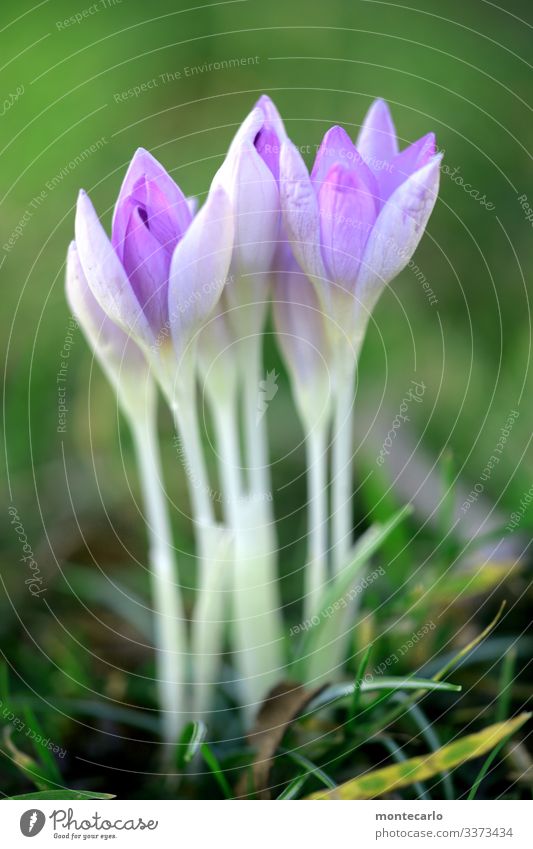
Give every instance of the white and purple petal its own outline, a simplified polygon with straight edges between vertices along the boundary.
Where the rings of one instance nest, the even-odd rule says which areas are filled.
[[[388,200],[379,214],[364,251],[357,287],[358,298],[372,307],[385,285],[400,273],[410,260],[424,232],[438,195],[441,155],[433,156],[430,162],[410,176],[399,186]]]
[[[366,115],[357,138],[356,147],[363,159],[377,176],[383,169],[398,153],[398,145],[396,132],[387,102],[381,99],[377,99],[371,105]]]
[[[319,206],[317,197],[306,166],[298,150],[289,140],[282,144],[280,160],[280,193],[283,223],[297,261],[307,275],[325,283],[326,275],[320,247],[321,239]]]
[[[234,235],[233,211],[229,198],[223,189],[219,187],[210,192],[205,203],[174,252],[171,263],[168,293],[169,322],[176,355],[180,355],[191,339],[209,317],[216,305],[225,286],[232,256]]]
[[[365,246],[376,219],[376,200],[365,183],[360,179],[356,172],[337,164],[331,168],[320,188],[319,195],[322,258],[328,277],[332,284],[353,292]]]
[[[81,190],[78,199],[75,222],[76,245],[81,267],[93,295],[105,313],[126,332],[142,343],[151,345],[154,338],[154,329],[150,325],[137,298],[125,271],[101,223],[87,194]]]

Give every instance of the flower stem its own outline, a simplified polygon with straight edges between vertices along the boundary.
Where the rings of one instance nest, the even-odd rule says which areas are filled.
[[[176,386],[171,401],[181,445],[180,449],[188,480],[196,542],[197,566],[197,595],[191,623],[192,679],[192,711],[196,719],[204,718],[211,706],[212,692],[216,682],[224,628],[224,586],[226,582],[223,548],[222,529],[216,524],[208,475],[201,441],[196,402],[196,382],[192,370],[189,377]]]
[[[234,535],[234,558],[232,588],[233,649],[240,678],[241,698],[246,721],[250,725],[263,698],[279,677],[282,660],[279,648],[280,633],[279,606],[276,577],[271,575],[273,553],[270,547],[269,525],[265,523],[263,504],[251,495],[247,498],[244,494],[240,466],[236,405],[212,403],[217,436],[225,518]]]
[[[226,615],[226,601],[229,586],[228,571],[232,565],[232,540],[230,534],[223,526],[215,524],[206,524],[202,530],[202,550],[199,562],[198,592],[191,627],[191,649],[193,660],[192,674],[193,678],[192,707],[193,719],[204,720],[212,706],[213,691],[219,676],[219,667],[223,646]]]
[[[222,494],[222,508],[225,522],[234,532],[238,532],[239,522],[239,512],[243,496],[243,486],[241,472],[241,464],[238,433],[238,420],[235,403],[217,403],[216,398],[214,398],[211,406],[217,438],[218,452],[218,461]]]
[[[352,441],[353,419],[353,371],[339,378],[334,404],[333,444],[332,457],[332,533],[333,571],[336,575],[346,563],[352,543]]]
[[[251,725],[266,695],[285,675],[282,651],[283,636],[277,580],[275,576],[271,578],[272,553],[269,549],[269,535],[263,521],[263,512],[254,501],[247,500],[241,505],[238,535],[235,542],[236,547],[233,586],[233,647],[236,665],[240,676],[242,706],[247,726]]]
[[[271,494],[268,454],[268,443],[266,423],[266,416],[258,411],[259,393],[259,384],[262,378],[262,335],[249,335],[240,341],[241,346],[243,385],[244,423],[246,455],[248,470],[250,492],[258,501],[265,504],[265,514],[270,521],[271,513],[268,499]]]
[[[146,513],[149,542],[149,558],[155,618],[156,661],[159,702],[162,712],[163,734],[164,741],[169,745],[175,744],[186,717],[186,702],[184,689],[187,642],[184,617],[177,578],[174,550],[163,486],[155,420],[155,404],[129,418],[138,462],[141,485]]]
[[[195,718],[204,718],[211,706],[213,688],[217,678],[218,668],[224,640],[225,623],[228,618],[228,610],[232,584],[231,574],[234,570],[235,550],[235,536],[238,532],[239,503],[242,497],[236,412],[236,407],[222,401],[215,395],[208,395],[217,436],[223,511],[226,527],[211,523],[205,525],[202,532],[199,565],[198,594],[192,626],[192,640],[194,663],[194,683],[193,702]]]
[[[309,430],[306,440],[308,493],[308,561],[305,574],[305,582],[304,615],[307,620],[316,614],[325,586],[327,574],[327,428],[322,424],[317,424]]]
[[[208,476],[201,442],[196,402],[195,382],[191,380],[182,390],[177,392],[172,400],[172,408],[174,412],[176,427],[179,432],[181,443],[181,450],[188,480],[196,536],[199,543],[202,532],[201,528],[203,524],[214,523],[214,513]]]

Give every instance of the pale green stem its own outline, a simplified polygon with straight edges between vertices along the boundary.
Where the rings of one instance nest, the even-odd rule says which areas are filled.
[[[223,634],[224,605],[223,598],[223,576],[219,569],[216,535],[218,531],[215,521],[211,490],[201,441],[196,402],[196,383],[192,371],[188,378],[177,385],[172,400],[172,406],[181,444],[181,451],[189,486],[195,535],[197,546],[197,596],[191,624],[192,668],[193,690],[192,694],[193,712],[196,718],[204,718],[210,707],[213,687],[216,681]]]
[[[219,676],[220,657],[222,653],[226,618],[226,599],[230,584],[228,573],[232,566],[233,558],[227,531],[219,525],[205,525],[202,530],[202,545],[203,551],[200,563],[199,587],[191,627],[191,639],[193,666],[192,714],[194,718],[206,720],[207,715],[212,706],[213,691]]]
[[[334,401],[333,442],[332,451],[332,537],[333,571],[336,575],[346,564],[352,544],[352,459],[354,379],[353,370],[339,376]]]
[[[211,525],[204,526],[202,537],[202,550],[200,560],[199,588],[197,602],[195,606],[192,633],[195,684],[193,696],[194,711],[197,718],[204,718],[211,705],[213,688],[217,678],[218,668],[223,647],[225,625],[228,615],[228,600],[230,596],[232,581],[230,575],[234,568],[235,545],[231,553],[227,544],[223,553],[226,562],[221,559],[222,555],[216,548],[216,535],[223,534],[223,528]],[[238,433],[235,404],[228,403],[213,394],[208,394],[216,431],[224,518],[234,540],[238,527],[239,502],[242,497],[239,462]]]
[[[220,400],[217,404],[216,396],[212,400],[211,407],[217,438],[218,460],[221,490],[222,509],[225,523],[236,533],[239,525],[239,511],[242,505],[243,489],[238,430],[238,418],[234,395],[229,402]]]
[[[242,339],[240,343],[241,347],[243,388],[244,422],[246,457],[248,469],[248,480],[250,493],[259,501],[265,504],[265,516],[271,522],[271,511],[269,501],[271,494],[271,488],[268,453],[267,422],[266,414],[258,410],[258,404],[260,400],[259,385],[263,378],[262,369],[262,334],[256,334]]]
[[[285,675],[282,649],[283,645],[277,579],[268,578],[272,554],[268,549],[269,539],[265,529],[262,511],[257,509],[258,505],[251,502],[245,502],[240,513],[239,530],[236,540],[236,548],[233,593],[233,626],[234,642],[233,647],[236,665],[240,674],[242,705],[248,727],[252,725],[258,710],[267,694]]]
[[[146,514],[149,539],[149,558],[155,618],[157,684],[162,715],[163,735],[165,742],[170,745],[175,744],[186,719],[185,674],[187,643],[184,615],[181,602],[171,530],[163,486],[155,420],[155,407],[152,406],[129,418],[136,451]]]
[[[232,614],[233,649],[237,669],[240,675],[241,697],[247,724],[251,724],[259,706],[269,689],[279,680],[282,661],[279,644],[281,629],[276,577],[271,577],[272,552],[269,548],[270,539],[264,519],[263,504],[255,501],[253,496],[245,497],[243,493],[236,410],[235,405],[212,404],[219,451],[223,502],[226,520],[233,531],[235,543],[232,588],[233,609]]]
[[[177,394],[172,403],[176,425],[180,436],[183,458],[189,485],[189,490],[196,536],[199,543],[201,539],[201,524],[214,522],[214,513],[209,482],[200,435],[196,403],[195,383],[189,391]]]
[[[317,612],[325,588],[327,576],[327,526],[328,522],[327,485],[327,428],[322,424],[317,424],[309,430],[306,437],[308,498],[308,561],[305,574],[304,591],[304,614],[306,619],[312,618]]]

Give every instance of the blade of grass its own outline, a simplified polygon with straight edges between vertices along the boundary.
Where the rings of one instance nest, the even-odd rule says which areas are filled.
[[[357,669],[353,687],[353,694],[349,710],[346,726],[346,732],[349,733],[353,731],[355,727],[355,722],[359,709],[361,694],[361,686],[369,661],[372,648],[370,644],[367,648]]]
[[[310,799],[365,799],[376,798],[411,785],[415,782],[430,778],[446,769],[452,769],[468,761],[479,757],[490,751],[504,739],[515,733],[532,715],[528,713],[523,713],[512,720],[492,725],[479,732],[459,738],[431,754],[412,758],[403,763],[378,769],[345,782],[332,791],[321,791],[311,794]]]
[[[430,679],[434,682],[438,682],[462,660],[466,656],[477,647],[494,628],[500,619],[506,603],[504,601],[495,617],[484,630],[458,652]],[[417,702],[425,693],[421,690],[414,693],[412,697],[403,704],[389,712],[385,717],[380,719],[379,723],[372,726],[367,731],[368,735],[384,729],[404,713],[406,706]]]
[[[95,799],[102,800],[107,800],[117,798],[111,794],[78,791],[66,789],[54,791],[43,791],[9,797],[12,800],[24,800],[28,801],[35,800],[91,800]]]
[[[404,763],[407,761],[407,757],[403,751],[389,735],[380,735],[377,739],[382,743],[397,763]],[[431,798],[422,782],[417,781],[413,783],[413,787],[416,791],[419,799],[429,800]]]
[[[454,463],[452,451],[448,449],[443,454],[440,465],[440,472],[442,491],[442,495],[438,515],[440,535],[443,543],[443,550],[446,560],[454,559],[456,546],[456,542],[453,536],[453,530],[456,500],[456,496],[453,483],[454,469]]]
[[[514,732],[511,732],[508,736],[503,739],[493,750],[486,759],[479,772],[474,782],[467,798],[467,800],[471,800],[475,799],[480,785],[487,773],[490,767],[502,749],[510,740]]]
[[[511,648],[506,653],[503,658],[499,687],[500,692],[496,712],[496,717],[497,721],[503,721],[509,716],[512,700],[512,688],[517,658],[517,653],[515,648]]]
[[[432,679],[412,678],[407,678],[391,676],[380,676],[379,678],[368,681],[362,680],[359,686],[359,694],[384,690],[391,692],[385,698],[389,698],[395,692],[402,690],[415,690],[449,692],[461,692],[461,686],[448,682],[438,682]],[[355,691],[355,681],[350,683],[334,685],[327,688],[309,703],[303,717],[326,706],[330,707],[334,703],[354,695]]]
[[[43,767],[47,775],[54,783],[61,784],[63,780],[57,763],[51,751],[45,746],[38,742],[38,738],[45,741],[46,737],[35,715],[30,707],[26,707],[23,712],[26,722],[27,730],[34,732],[31,742],[38,759]]]
[[[204,742],[200,747],[200,752],[205,762],[211,771],[221,790],[226,799],[231,800],[234,798],[232,790],[223,772],[218,759],[208,744]]]
[[[12,763],[17,768],[41,791],[52,789],[56,786],[55,782],[49,779],[42,765],[33,758],[18,748],[11,738],[13,728],[8,726],[3,729],[3,742],[9,754]]]
[[[347,566],[341,570],[336,580],[329,583],[317,608],[318,623],[306,631],[294,663],[294,674],[299,681],[314,680],[316,673],[310,666],[320,665],[320,657],[323,652],[330,653],[338,637],[338,622],[342,622],[342,617],[329,615],[329,611],[344,597],[353,586],[359,572],[397,526],[412,513],[412,505],[406,505],[384,524],[374,524],[366,531],[353,548]],[[341,607],[337,614],[345,609]]]
[[[315,776],[326,787],[333,790],[337,785],[335,781],[322,769],[305,756],[298,752],[280,747],[280,752],[288,757],[296,764],[306,770],[307,774]]]
[[[435,752],[442,747],[440,740],[432,725],[418,704],[411,704],[407,709],[414,720],[422,736],[428,745],[431,751]],[[450,800],[455,798],[452,777],[448,771],[444,771],[441,776],[445,798]],[[405,700],[401,693],[396,696],[400,700]]]
[[[182,733],[176,748],[176,758],[178,769],[183,770],[194,758],[204,741],[207,734],[207,726],[201,721],[189,722]]]
[[[278,800],[288,800],[296,798],[309,777],[309,773],[305,773],[298,776],[292,780],[286,788],[282,791],[278,797]]]
[[[432,679],[438,681],[445,677],[460,661],[464,657],[470,653],[479,643],[483,641],[488,634],[492,631],[499,621],[502,615],[506,605],[505,599],[501,604],[497,614],[481,633],[472,640],[455,655]]]

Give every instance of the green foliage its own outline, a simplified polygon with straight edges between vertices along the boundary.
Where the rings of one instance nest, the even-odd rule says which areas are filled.
[[[176,758],[178,769],[184,769],[194,758],[201,748],[207,734],[207,728],[202,721],[188,723],[183,730],[181,737],[177,745],[177,751]]]

